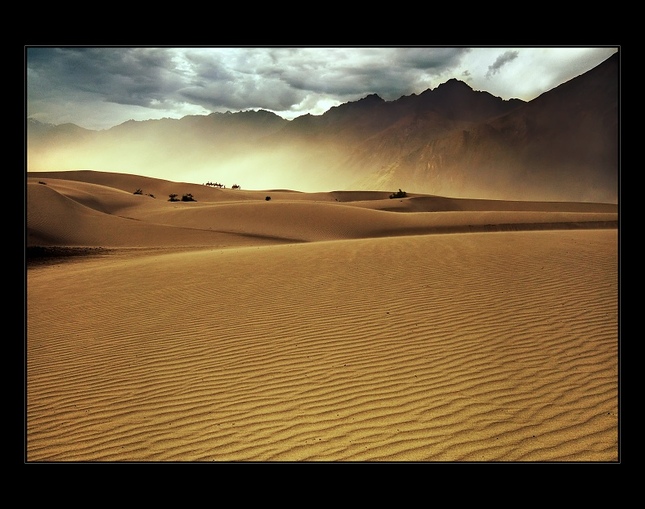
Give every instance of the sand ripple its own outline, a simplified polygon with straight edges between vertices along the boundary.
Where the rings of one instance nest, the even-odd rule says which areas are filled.
[[[27,452],[29,461],[614,461],[618,459],[617,415],[618,409],[617,230],[594,230],[479,233],[363,239],[261,247],[219,249],[102,260],[33,269],[28,272],[28,431]]]

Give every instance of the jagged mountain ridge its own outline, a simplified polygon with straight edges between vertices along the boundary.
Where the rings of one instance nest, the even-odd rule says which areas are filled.
[[[198,182],[210,180],[253,181],[268,188],[289,187],[300,190],[396,190],[453,196],[510,199],[543,199],[616,202],[618,174],[618,57],[617,53],[597,67],[527,103],[516,99],[508,101],[471,88],[455,78],[420,94],[387,101],[372,93],[361,100],[339,105],[318,116],[305,115],[289,121],[267,111],[223,113],[163,120],[131,121],[104,131],[90,131],[74,126],[45,126],[28,121],[28,170],[39,171],[85,168],[156,176],[167,179]]]
[[[395,143],[397,136],[403,137],[403,129],[394,130],[358,147],[351,160],[346,163],[348,167],[361,167],[363,176],[354,186],[359,187],[376,182],[378,187],[395,188],[400,181],[424,192],[466,197],[485,196],[489,198],[534,199],[617,202],[618,192],[618,60],[617,54],[589,72],[571,80],[527,103],[520,104],[505,114],[481,122],[448,125],[443,131],[437,128],[440,121],[431,122],[432,128],[410,128],[413,135],[400,142],[400,152],[395,155],[386,145]]]

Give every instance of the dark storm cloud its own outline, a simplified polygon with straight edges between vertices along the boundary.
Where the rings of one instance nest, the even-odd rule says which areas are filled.
[[[151,107],[165,101],[168,93],[180,85],[179,77],[172,72],[171,56],[161,49],[145,48],[29,48],[27,56],[28,83],[33,94],[53,95],[54,93],[62,98],[72,98],[76,96],[81,100],[94,96],[101,100],[121,104]]]
[[[488,71],[485,76],[489,78],[498,73],[503,66],[512,61],[518,57],[518,51],[507,51],[499,56],[493,64],[489,66]]]
[[[281,78],[281,73],[271,64],[272,56],[265,51],[250,49],[242,53],[238,50],[221,49],[217,52],[205,50],[194,53],[186,52],[184,56],[187,67],[184,77],[184,85],[177,93],[182,100],[200,105],[206,109],[215,110],[223,109],[234,110],[255,109],[284,110],[288,109],[300,100],[302,94],[287,88]]]
[[[279,77],[292,88],[308,93],[327,94],[344,99],[349,99],[376,93],[387,99],[395,99],[403,95],[418,91],[419,86],[427,88],[429,78],[458,65],[461,59],[468,49],[464,48],[328,48],[315,50],[307,49],[287,53],[277,49],[273,53],[273,60],[289,63]]]
[[[250,48],[243,51],[219,49],[217,53],[202,51],[195,54],[187,54],[186,59],[190,64],[192,76],[180,92],[182,97],[209,109],[224,108],[230,109],[261,108],[277,111],[288,110],[314,96],[323,96],[342,101],[355,99],[375,92],[387,98],[394,99],[412,91],[422,62],[421,55],[410,53],[408,61],[403,67],[397,60],[396,49],[370,48]],[[436,58],[432,65],[438,65]]]
[[[287,118],[294,118],[305,113],[322,114],[334,105],[356,100],[374,93],[389,101],[435,87],[451,78],[465,79],[476,89],[486,89],[498,96],[531,98],[556,84],[564,68],[583,72],[601,59],[603,50],[548,50],[446,47],[90,47],[29,47],[26,54],[27,88],[27,116],[44,122],[57,123],[71,122],[92,129],[108,128],[130,119],[138,120],[254,109],[266,109]],[[540,74],[534,79],[516,79],[517,72],[527,77],[532,71]],[[500,69],[516,59],[515,63],[500,74]]]
[[[470,48],[396,48],[394,58],[397,63],[404,66],[429,71],[435,70],[442,71],[453,68],[459,65],[464,55],[470,52]]]

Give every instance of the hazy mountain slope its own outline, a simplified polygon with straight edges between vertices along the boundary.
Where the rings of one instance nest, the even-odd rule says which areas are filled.
[[[618,172],[618,53],[597,67],[527,103],[519,100],[505,101],[486,92],[472,90],[466,83],[453,79],[431,90],[387,102],[374,93],[360,100],[339,105],[318,116],[305,115],[289,121],[267,111],[253,111],[125,123],[105,131],[89,131],[72,125],[50,126],[28,121],[28,171],[47,171],[85,168],[152,176],[164,179],[199,183],[215,181],[257,189],[288,188],[306,191],[347,190],[397,190],[460,197],[617,202]]]
[[[63,130],[63,126],[39,126],[33,122],[28,123],[28,171],[45,171],[75,169],[91,169],[148,175],[171,180],[192,181],[196,183],[224,179],[219,170],[233,158],[249,157],[257,145],[257,140],[285,127],[288,121],[270,112],[215,113],[207,116],[189,116],[178,119],[168,119],[141,121],[129,121],[104,131],[89,131],[76,127],[79,135],[73,136]]]
[[[354,186],[392,189],[405,186],[419,192],[456,196],[525,199],[542,199],[617,202],[618,173],[618,56],[614,55],[598,67],[514,109],[508,113],[481,123],[468,125],[453,122],[441,132],[438,119],[425,122],[415,118],[414,127],[402,124],[363,144],[354,156],[346,162],[348,169],[360,175]]]

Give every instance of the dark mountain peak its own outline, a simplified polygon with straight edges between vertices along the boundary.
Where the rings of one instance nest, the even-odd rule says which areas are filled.
[[[351,101],[331,108],[322,115],[349,114],[353,114],[359,111],[364,111],[384,103],[387,102],[377,94],[370,94],[356,101]]]
[[[427,89],[416,98],[418,110],[432,111],[452,120],[477,121],[483,121],[506,113],[525,103],[519,100],[506,101],[487,92],[474,90],[466,83],[456,78],[452,78],[433,89]]]
[[[368,104],[375,104],[385,102],[378,94],[374,93],[370,94],[363,98],[356,101],[357,103]]]
[[[266,118],[283,119],[279,115],[264,109],[258,109],[256,110],[250,109],[232,113],[228,112],[226,113],[239,118]]]
[[[232,113],[221,113],[211,118],[217,123],[221,122],[223,125],[234,126],[253,126],[257,127],[264,126],[273,126],[274,128],[282,126],[288,123],[288,121],[275,113],[262,109],[254,110],[250,109]]]
[[[427,101],[430,97],[443,96],[441,97],[452,96],[459,94],[466,94],[474,91],[469,85],[462,81],[455,78],[451,78],[445,82],[440,84],[432,90],[430,87],[417,96]]]
[[[439,85],[435,90],[443,90],[441,91],[450,90],[454,90],[471,91],[473,90],[469,85],[462,81],[455,78],[452,78]]]

